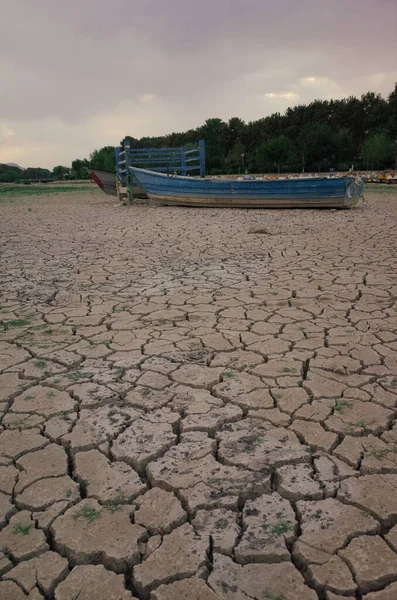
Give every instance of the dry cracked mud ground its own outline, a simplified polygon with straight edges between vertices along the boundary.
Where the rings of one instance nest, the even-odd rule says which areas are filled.
[[[370,194],[368,204],[353,211],[268,211],[185,209],[139,205],[121,209],[98,192],[36,197],[2,202],[0,228],[0,402],[2,418],[0,432],[0,597],[6,600],[124,600],[133,598],[156,600],[396,600],[397,592],[397,194]]]

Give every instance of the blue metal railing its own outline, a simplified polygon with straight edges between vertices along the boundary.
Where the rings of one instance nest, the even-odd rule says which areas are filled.
[[[133,184],[132,178],[129,167],[133,166],[159,172],[173,174],[175,172],[183,176],[187,176],[190,172],[199,171],[200,177],[205,178],[205,140],[200,140],[198,145],[194,147],[160,148],[148,148],[132,149],[128,140],[124,140],[122,144],[116,148],[116,167],[118,183],[123,187],[131,188]]]

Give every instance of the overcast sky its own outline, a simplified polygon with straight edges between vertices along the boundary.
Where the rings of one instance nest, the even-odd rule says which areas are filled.
[[[388,95],[397,80],[397,0],[21,0],[2,0],[0,27],[0,162],[15,162],[23,166],[44,166],[50,168],[57,164],[69,165],[73,159],[87,157],[92,150],[107,145],[116,145],[127,134],[137,137],[162,134],[197,127],[209,117],[257,119],[295,104],[313,100],[358,95],[370,90]]]

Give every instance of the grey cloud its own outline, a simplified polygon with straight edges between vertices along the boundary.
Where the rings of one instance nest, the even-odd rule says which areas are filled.
[[[371,87],[384,93],[391,90],[396,73],[397,38],[395,32],[397,2],[385,0],[380,4],[375,0],[255,0],[202,0],[196,3],[185,0],[68,0],[14,0],[3,9],[0,27],[0,121],[19,131],[30,122],[31,142],[35,134],[40,142],[40,128],[54,127],[56,121],[74,129],[77,147],[87,139],[90,122],[104,120],[118,123],[116,130],[134,125],[136,135],[155,134],[199,125],[208,116],[230,117],[237,114],[247,120],[258,118],[276,110],[284,110],[288,105],[330,95],[361,94]],[[142,108],[142,96],[155,95],[157,101]],[[301,82],[309,77],[317,78],[311,86]],[[97,133],[98,145],[103,139],[102,131]]]

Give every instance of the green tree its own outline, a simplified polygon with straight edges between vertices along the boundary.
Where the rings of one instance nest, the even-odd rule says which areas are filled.
[[[387,125],[389,110],[388,102],[379,94],[372,92],[368,92],[360,97],[365,117],[366,131],[371,133],[384,132],[385,125]]]
[[[23,174],[22,178],[25,179],[31,179],[35,180],[40,179],[47,179],[52,177],[52,173],[47,169],[39,168],[40,167],[36,168],[29,167],[22,172]]]
[[[88,174],[88,162],[85,158],[84,160],[79,159],[75,159],[72,163],[72,176],[76,179],[88,179],[89,175]]]
[[[383,167],[393,158],[394,150],[392,141],[386,134],[382,133],[371,135],[364,143],[362,149],[363,158],[366,169],[379,169]]]
[[[0,182],[6,183],[11,182],[9,183],[18,181],[21,177],[24,172],[17,167],[10,166],[6,164],[0,164]]]
[[[228,120],[226,132],[225,130],[224,134],[225,144],[225,148],[226,152],[230,153],[238,142],[242,143],[241,142],[241,138],[244,132],[246,126],[244,121],[236,117],[234,117]]]
[[[226,158],[225,165],[227,173],[237,173],[244,172],[245,168],[245,160],[244,162],[246,152],[244,147],[240,140],[237,140],[233,147],[230,151]]]
[[[393,141],[397,141],[397,82],[395,88],[390,94],[388,98],[389,116],[389,120],[388,124],[390,133]]]
[[[354,141],[351,134],[348,129],[344,128],[345,129],[341,129],[335,134],[334,139],[336,150],[336,166],[338,170],[343,171],[347,171],[355,160],[355,150]]]
[[[210,119],[207,119],[203,126],[199,130],[199,139],[204,139],[206,143],[206,160],[207,170],[211,173],[215,174],[223,171],[225,162],[226,154],[227,124],[218,118],[214,118]]]
[[[328,168],[335,156],[337,147],[335,137],[329,125],[320,123],[307,123],[302,129],[299,138],[298,145],[301,158],[302,170],[307,166],[310,170]]]
[[[55,180],[63,180],[69,178],[70,174],[70,168],[60,165],[59,165],[53,168],[52,175]]]
[[[91,167],[101,169],[115,171],[115,146],[105,146],[99,150],[95,150],[91,153],[89,161]]]
[[[287,167],[293,161],[294,147],[291,141],[285,136],[279,136],[262,143],[257,150],[257,164],[261,165],[263,170],[267,172],[276,170],[279,174],[282,169]]]

